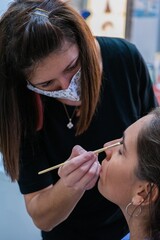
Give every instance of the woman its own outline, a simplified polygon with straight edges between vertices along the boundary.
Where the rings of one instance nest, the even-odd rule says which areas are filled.
[[[17,180],[25,200],[27,210],[37,227],[41,228],[43,239],[87,239],[111,239],[118,240],[125,235],[127,224],[119,208],[104,199],[98,191],[96,183],[99,175],[100,167],[96,154],[84,152],[84,159],[79,160],[75,157],[64,166],[59,177],[56,170],[38,176],[39,171],[67,160],[74,145],[80,145],[87,150],[94,150],[101,147],[104,142],[121,137],[123,130],[158,104],[154,96],[150,79],[145,63],[135,46],[124,40],[101,37],[94,38],[82,17],[66,3],[59,0],[15,0],[9,7],[2,17],[0,23],[0,75],[0,148],[4,158],[4,167],[13,180]],[[71,156],[77,156],[82,150],[76,148]],[[103,156],[98,159],[102,161]]]
[[[119,140],[122,144],[119,146],[106,151],[107,158],[102,162],[102,167],[98,184],[98,188],[101,194],[110,201],[118,205],[121,209],[125,217],[129,227],[130,233],[130,237],[124,239],[137,240],[137,239],[146,240],[160,240],[160,160],[160,108],[156,108],[156,109],[130,126],[124,133],[123,138]]]

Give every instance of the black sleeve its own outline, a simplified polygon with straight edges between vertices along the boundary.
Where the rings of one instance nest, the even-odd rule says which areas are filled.
[[[158,106],[158,102],[155,96],[153,89],[153,87],[150,76],[149,71],[145,62],[141,54],[138,50],[135,45],[131,43],[124,39],[115,39],[119,48],[120,60],[122,69],[125,73],[126,74],[125,78],[128,79],[124,83],[128,85],[128,89],[131,90],[130,95],[133,99],[135,104],[135,107],[138,107],[140,112],[139,113],[139,117],[141,117],[145,115],[149,112],[155,107]]]
[[[158,102],[154,94],[153,88],[151,80],[147,66],[145,62],[140,53],[134,44],[124,39],[103,37],[97,37],[100,44],[103,60],[103,68],[105,72],[105,76],[112,85],[112,93],[113,91],[115,96],[117,93],[117,105],[121,104],[122,109],[129,108],[129,104],[132,109],[135,109],[138,118],[143,116],[149,112],[155,107],[158,106]],[[123,102],[122,99],[127,101],[128,103]]]
[[[22,144],[20,156],[20,174],[18,182],[20,190],[22,194],[26,194],[37,191],[46,187],[53,183],[53,180],[50,173],[43,174],[39,175],[38,172],[49,167],[47,158],[45,152],[42,140],[41,131],[36,133],[36,136],[32,137],[26,137]]]

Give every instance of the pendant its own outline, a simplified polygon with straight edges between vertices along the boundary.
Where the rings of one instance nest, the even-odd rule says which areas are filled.
[[[71,123],[71,119],[69,119],[69,123],[67,125],[68,128],[70,129],[74,126],[72,122]]]

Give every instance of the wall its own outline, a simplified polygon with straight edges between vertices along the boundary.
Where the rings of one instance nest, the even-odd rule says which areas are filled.
[[[41,239],[40,232],[34,225],[31,219],[27,213],[25,208],[23,196],[21,194],[18,187],[17,183],[11,183],[9,178],[2,172],[2,168],[1,167],[0,178],[0,239],[3,240],[39,240]]]
[[[141,1],[139,0],[134,0],[133,9],[133,14],[131,22],[131,36],[130,41],[136,44],[136,45],[141,52],[147,63],[149,63],[153,64],[154,62],[154,58],[155,52],[159,51],[160,49],[160,29],[160,1],[156,0],[152,1],[153,6],[148,7],[148,8],[145,13],[142,7],[140,9],[140,3],[138,7],[138,3],[137,5],[135,4]]]

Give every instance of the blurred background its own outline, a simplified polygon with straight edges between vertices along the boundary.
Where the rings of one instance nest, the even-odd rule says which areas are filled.
[[[146,62],[150,73],[155,93],[160,102],[160,0],[71,0],[69,2],[81,15],[86,21],[94,35],[125,38],[136,45]],[[11,183],[10,179],[6,175],[3,168],[2,156],[0,154],[0,240],[39,240],[41,239],[39,230],[34,225],[31,219],[26,212],[23,197],[20,193],[17,183]],[[0,0],[0,16],[5,11],[11,1],[7,0]]]

